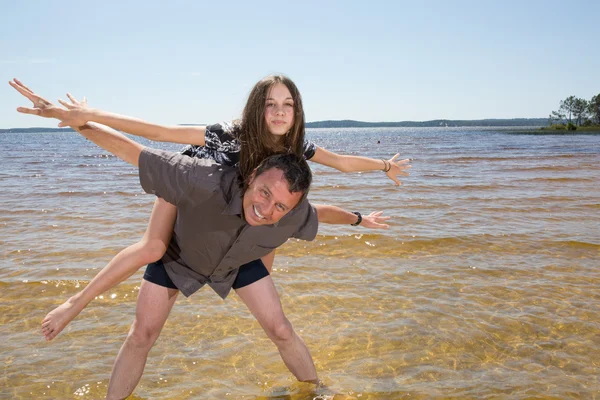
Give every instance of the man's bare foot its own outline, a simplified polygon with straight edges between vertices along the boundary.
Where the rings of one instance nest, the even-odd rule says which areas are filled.
[[[49,341],[55,338],[80,312],[83,308],[77,307],[70,299],[47,314],[42,323],[42,332],[46,340]]]

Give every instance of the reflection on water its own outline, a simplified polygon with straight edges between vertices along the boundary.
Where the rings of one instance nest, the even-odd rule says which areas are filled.
[[[472,130],[382,129],[378,130],[311,130],[312,139],[330,150],[381,157],[397,152],[415,159],[412,174],[398,190],[380,174],[339,174],[317,165],[312,199],[366,212],[380,208],[395,218],[389,231],[367,231],[358,228],[323,226],[315,242],[290,241],[279,250],[273,275],[289,318],[308,345],[327,390],[296,382],[281,361],[275,348],[235,294],[224,302],[209,290],[179,299],[150,357],[134,399],[230,398],[235,399],[294,399],[499,398],[594,398],[600,395],[600,352],[600,233],[600,167],[599,136],[545,137],[509,135]],[[134,171],[73,134],[9,134],[0,138],[10,156],[0,160],[0,241],[3,260],[0,272],[0,346],[4,362],[0,398],[30,399],[101,398],[105,394],[112,364],[133,318],[141,272],[96,300],[51,344],[42,341],[38,324],[47,312],[84,286],[113,255],[142,235],[153,199],[141,193]],[[31,149],[36,149],[37,159],[30,160]]]

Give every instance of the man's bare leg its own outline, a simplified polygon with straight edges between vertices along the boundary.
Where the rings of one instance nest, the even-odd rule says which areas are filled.
[[[136,317],[125,341],[119,352],[114,364],[108,388],[107,399],[124,399],[132,393],[141,378],[149,352],[159,335],[179,293],[178,289],[171,289],[143,280],[138,297],[136,309]]]
[[[290,322],[285,316],[282,309],[279,297],[271,277],[267,276],[256,282],[236,290],[236,292],[263,328],[268,336],[276,345],[285,364],[299,381],[319,384],[315,367],[309,351],[302,339],[298,336]]]
[[[170,240],[176,215],[176,207],[161,199],[157,199],[154,206],[146,232],[141,241],[123,250],[112,259],[106,267],[102,269],[82,291],[73,296],[64,303],[47,314],[42,323],[42,332],[48,342],[57,336],[94,298],[127,279],[141,267],[149,263],[156,261],[162,257],[166,250]]]

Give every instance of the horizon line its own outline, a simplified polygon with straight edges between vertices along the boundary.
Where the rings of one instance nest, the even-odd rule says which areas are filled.
[[[466,122],[489,121],[503,121],[526,120],[548,120],[548,117],[514,117],[512,118],[491,118],[469,119],[446,119],[444,118],[418,121],[416,120],[392,121],[365,121],[348,119],[334,120],[322,120],[306,122],[304,124],[327,123],[349,123],[372,124],[400,124],[413,123],[418,124],[444,122]],[[37,126],[31,126],[29,127],[20,127],[0,128],[0,130],[27,129],[42,129],[65,130],[72,130],[72,128],[43,127]],[[195,123],[179,123],[178,126],[205,126],[209,124]]]

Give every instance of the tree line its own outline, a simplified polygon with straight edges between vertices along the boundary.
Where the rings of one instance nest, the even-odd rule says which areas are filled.
[[[574,96],[570,96],[560,102],[558,111],[552,111],[549,117],[549,121],[550,125],[560,128],[565,128],[569,130],[575,130],[577,126],[585,126],[600,125],[600,94],[592,97],[590,101]]]

